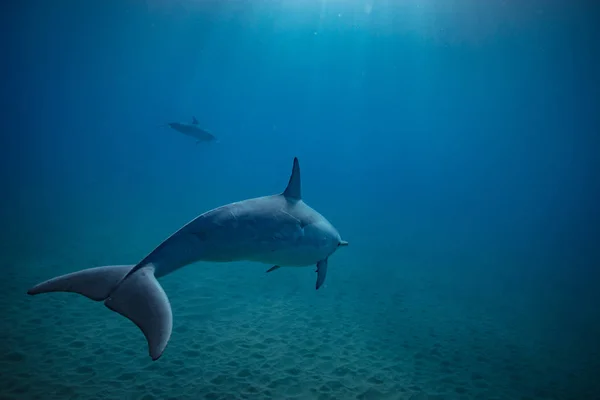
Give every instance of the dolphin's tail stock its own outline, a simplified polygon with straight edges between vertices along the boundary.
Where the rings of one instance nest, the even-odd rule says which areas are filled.
[[[105,306],[133,321],[141,330],[147,339],[150,357],[155,361],[161,356],[169,340],[172,329],[172,313],[170,303],[164,291],[154,276],[154,266],[150,264],[127,274],[136,266],[130,265],[106,266],[88,269],[56,277],[41,283],[29,289],[28,294],[33,295],[51,292],[71,292],[80,294],[96,301],[104,301]]]

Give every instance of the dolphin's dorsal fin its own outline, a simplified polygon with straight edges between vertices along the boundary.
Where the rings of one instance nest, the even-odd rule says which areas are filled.
[[[198,121],[195,116],[194,118],[193,116],[192,120],[192,124],[194,125],[198,125]]]
[[[293,163],[293,167],[291,175],[287,186],[283,194],[286,198],[293,200],[301,200],[302,196],[301,195],[301,180],[299,163],[297,157],[295,157]]]

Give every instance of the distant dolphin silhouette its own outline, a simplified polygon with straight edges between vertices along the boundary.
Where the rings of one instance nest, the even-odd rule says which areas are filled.
[[[329,257],[341,246],[348,246],[347,242],[342,240],[337,230],[320,214],[302,201],[300,170],[298,159],[294,158],[292,173],[285,191],[280,194],[250,199],[225,205],[201,214],[173,234],[136,265],[123,265],[96,267],[56,277],[35,286],[27,292],[31,295],[49,292],[75,292],[96,301],[103,301],[108,308],[130,319],[140,328],[147,339],[150,357],[155,361],[161,356],[169,340],[172,329],[172,312],[168,298],[156,279],[194,262],[201,261],[219,262],[252,261],[275,265],[266,272],[283,267],[297,267],[315,265],[317,274],[316,289],[320,288],[326,277]]]
[[[196,139],[196,143],[204,142],[217,141],[216,137],[209,132],[199,127],[197,119],[193,116],[192,123],[173,122],[166,124],[173,129],[188,136],[190,136]]]

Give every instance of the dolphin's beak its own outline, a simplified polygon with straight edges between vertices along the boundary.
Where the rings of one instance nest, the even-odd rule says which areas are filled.
[[[343,247],[348,246],[349,243],[347,241],[341,240],[340,241],[338,245],[339,247]]]

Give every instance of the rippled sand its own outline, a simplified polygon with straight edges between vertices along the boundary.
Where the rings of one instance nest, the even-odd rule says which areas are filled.
[[[152,363],[142,333],[130,322],[97,303],[74,294],[48,294],[31,297],[25,294],[29,286],[55,274],[48,268],[27,274],[14,270],[4,283],[0,303],[3,313],[3,342],[0,348],[0,399],[405,399],[505,399],[509,400],[574,398],[570,390],[577,385],[577,374],[560,370],[559,355],[532,342],[521,343],[516,333],[489,318],[483,307],[478,314],[459,312],[442,297],[427,295],[426,287],[404,286],[392,293],[346,280],[340,269],[331,268],[325,290],[314,291],[313,269],[283,269],[266,275],[262,266],[230,265],[226,266],[193,266],[160,280],[173,306],[174,328],[171,340],[162,358]]]

